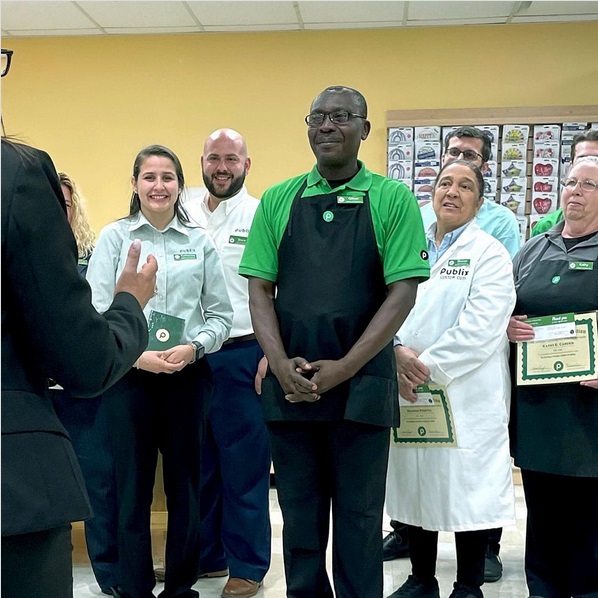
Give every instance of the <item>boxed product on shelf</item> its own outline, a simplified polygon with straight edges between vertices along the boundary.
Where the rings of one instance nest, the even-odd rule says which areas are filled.
[[[439,141],[415,141],[415,161],[419,162],[424,161],[439,161],[441,154],[441,145]]]
[[[514,213],[518,215],[526,215],[526,192],[520,192],[506,193],[502,192],[500,196],[500,204],[510,209]]]
[[[476,125],[476,128],[481,129],[489,139],[491,143],[497,144],[500,137],[499,130],[499,125]]]
[[[412,161],[414,154],[414,147],[413,143],[401,143],[396,145],[388,147],[388,161],[403,161],[407,160]]]
[[[417,141],[440,141],[441,130],[441,126],[420,126],[414,128],[414,139],[417,143]]]
[[[543,193],[558,192],[559,186],[558,181],[558,177],[534,177],[533,180],[532,191],[536,193]]]
[[[427,161],[415,162],[413,166],[414,178],[433,178],[437,177],[441,167],[440,161],[425,160]]]
[[[484,188],[483,192],[485,196],[487,195],[496,195],[498,187],[498,182],[496,178],[484,178]]]
[[[413,189],[413,180],[411,179],[407,179],[407,178],[405,179],[396,179],[399,181],[403,183],[412,191]]]
[[[560,139],[560,135],[561,129],[560,125],[552,124],[545,125],[534,125],[534,142],[553,141],[557,141]]]
[[[522,177],[526,175],[527,164],[525,160],[503,160],[501,168],[501,177]]]
[[[563,136],[565,132],[571,132],[578,133],[583,131],[588,128],[586,122],[564,122],[562,126]]]
[[[482,171],[484,178],[498,178],[498,162],[494,160],[489,160],[486,164],[485,168]]]
[[[533,163],[533,175],[538,176],[545,177],[558,176],[559,168],[559,160],[552,158],[534,158]]]
[[[527,151],[525,145],[521,143],[507,143],[503,142],[502,149],[502,161],[521,160],[526,161],[526,156]]]
[[[395,144],[406,142],[413,142],[414,132],[413,127],[396,127],[388,129],[388,142],[390,145]]]
[[[393,160],[389,161],[388,168],[388,177],[399,180],[413,178],[413,163],[409,160]]]
[[[485,194],[484,196],[484,200],[487,201],[494,203],[498,203],[500,204],[499,196],[496,194]]]
[[[529,135],[529,125],[516,125],[503,125],[502,142],[503,144],[518,144],[526,147]]]
[[[535,215],[535,214],[542,215],[548,214],[556,211],[557,207],[558,195],[555,191],[551,193],[533,193],[532,198],[530,214]]]
[[[559,141],[542,141],[534,144],[534,148],[533,153],[534,157],[539,158],[558,158],[560,154],[560,145]]]
[[[527,177],[503,177],[501,184],[501,191],[505,193],[510,193],[525,192],[527,187]]]
[[[530,217],[526,216],[518,215],[516,218],[518,224],[521,244],[522,246],[524,244],[527,238],[527,234],[529,223]]]

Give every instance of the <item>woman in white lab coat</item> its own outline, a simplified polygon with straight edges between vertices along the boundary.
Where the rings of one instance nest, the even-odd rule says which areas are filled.
[[[431,267],[431,278],[419,286],[416,304],[398,333],[395,350],[401,396],[409,402],[415,401],[414,387],[427,382],[445,386],[452,410],[457,446],[439,448],[391,443],[387,495],[387,511],[392,518],[408,524],[412,575],[390,598],[439,598],[435,571],[439,530],[456,532],[457,574],[451,598],[481,598],[488,529],[512,525],[515,520],[514,503],[508,435],[508,418],[510,387],[506,330],[515,301],[511,259],[502,244],[479,228],[475,216],[483,201],[483,177],[476,165],[458,159],[444,166],[436,181],[433,200],[437,221],[427,231]]]

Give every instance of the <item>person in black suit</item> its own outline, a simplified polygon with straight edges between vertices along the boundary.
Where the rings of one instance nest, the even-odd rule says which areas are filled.
[[[57,174],[51,159],[45,152],[3,138],[1,142],[2,177],[1,186],[2,304],[1,308],[2,406],[2,580],[1,595],[13,598],[66,598],[72,595],[72,576],[70,523],[90,517],[90,510],[81,474],[68,434],[60,423],[47,396],[46,389],[50,377],[77,397],[93,397],[114,383],[129,370],[148,344],[147,324],[142,309],[155,291],[157,263],[152,255],[137,273],[140,249],[138,240],[132,244],[125,269],[116,286],[114,300],[109,310],[100,316],[92,306],[89,286],[77,272],[77,248],[66,217],[65,204]]]

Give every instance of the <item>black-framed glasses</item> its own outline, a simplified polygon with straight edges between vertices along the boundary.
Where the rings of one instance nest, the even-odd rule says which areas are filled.
[[[2,48],[1,51],[1,78],[7,75],[10,69],[13,52],[14,51]]]
[[[590,192],[598,190],[598,182],[590,180],[580,180],[573,178],[566,178],[561,180],[562,187],[567,189],[572,190],[579,184],[581,189]]]
[[[305,121],[308,127],[317,127],[322,125],[327,117],[331,123],[338,124],[346,124],[351,118],[360,118],[365,119],[365,116],[342,110],[327,113],[319,112],[314,112],[309,114],[305,117]]]
[[[463,156],[463,159],[470,162],[474,162],[477,158],[483,160],[483,156],[473,150],[461,150],[455,147],[446,150],[445,154],[453,158],[457,159],[461,156]]]

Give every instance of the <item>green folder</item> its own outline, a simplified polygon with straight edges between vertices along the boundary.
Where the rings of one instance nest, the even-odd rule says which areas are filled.
[[[173,316],[160,312],[151,310],[148,323],[149,341],[147,349],[155,351],[166,350],[181,344],[185,323],[184,319]]]

